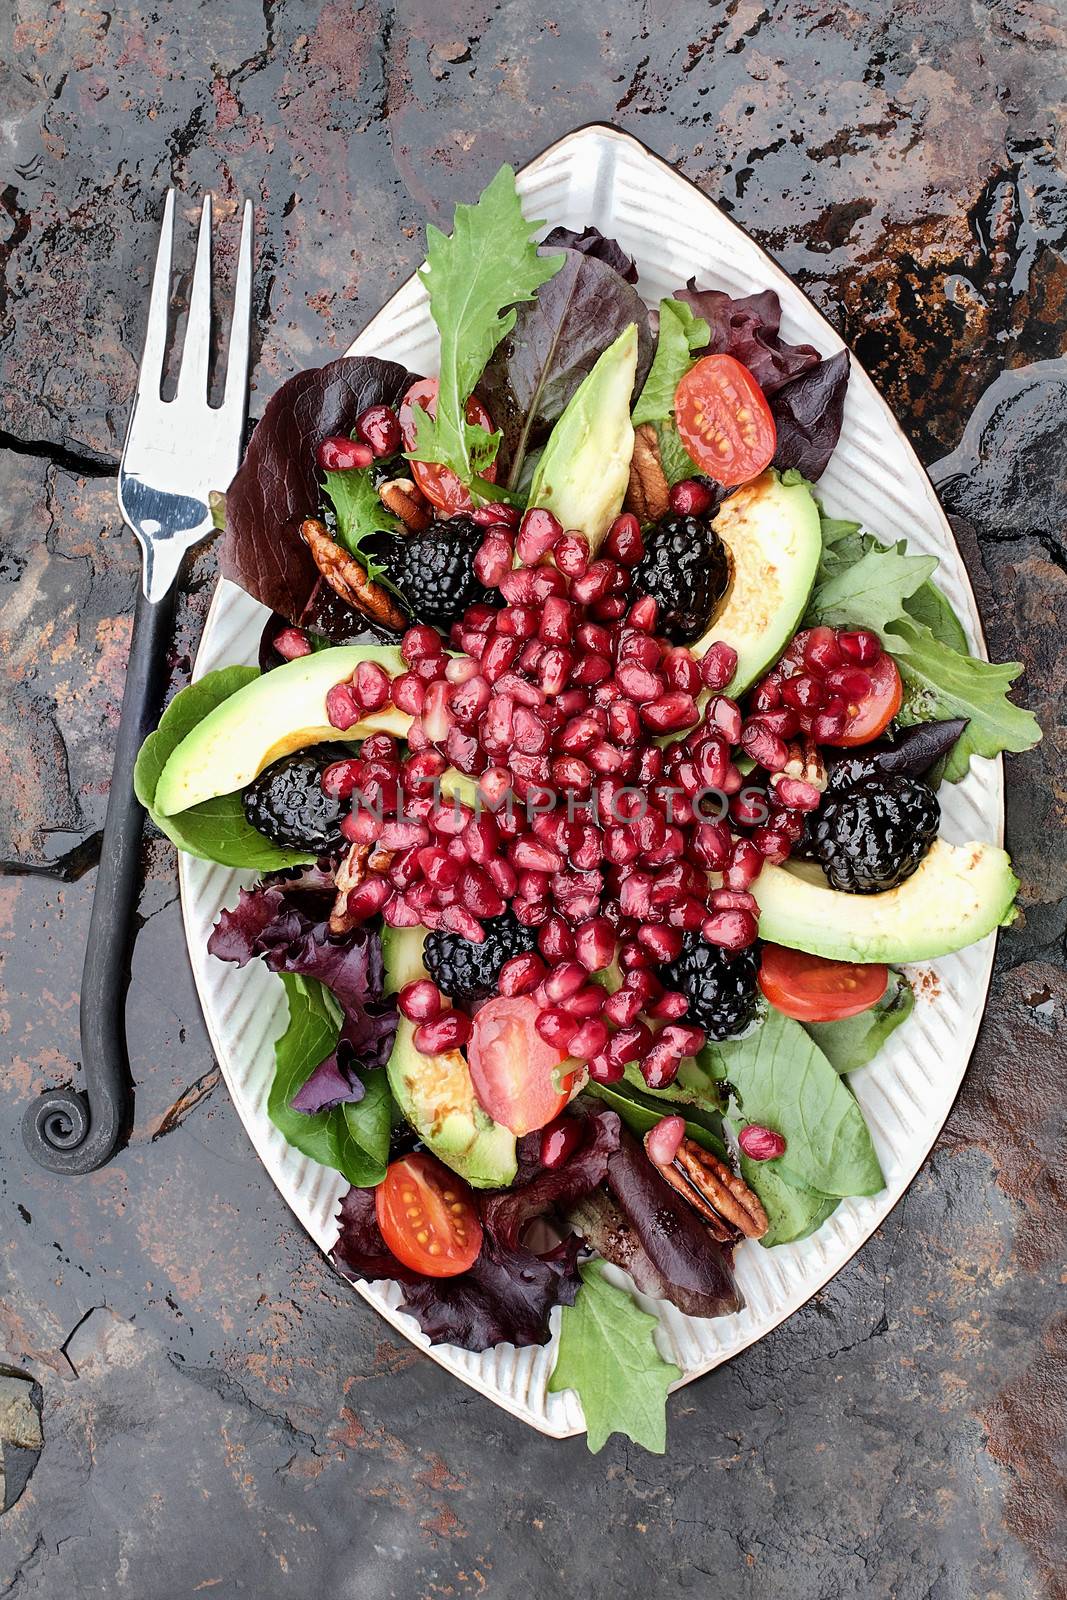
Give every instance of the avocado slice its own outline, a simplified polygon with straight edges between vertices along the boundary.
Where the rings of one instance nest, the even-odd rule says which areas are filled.
[[[538,464],[530,490],[529,506],[549,508],[566,529],[582,531],[596,551],[621,509],[629,478],[635,435],[629,414],[638,356],[637,324],[630,324],[602,354],[575,392],[552,431]]]
[[[726,498],[712,524],[727,550],[731,568],[731,583],[706,633],[689,647],[696,656],[703,655],[714,641],[726,642],[738,652],[736,674],[725,692],[736,695],[751,684],[781,654],[802,620],[814,582],[821,552],[820,512],[805,482],[784,483],[772,469]]]
[[[504,1187],[512,1181],[517,1171],[515,1135],[492,1119],[477,1102],[466,1059],[459,1049],[428,1057],[415,1048],[413,1024],[401,1017],[386,1073],[395,1102],[430,1150],[474,1188]],[[425,928],[383,929],[382,942],[386,993],[390,993],[427,974],[422,959]]]
[[[826,958],[865,963],[922,961],[959,950],[1014,919],[1014,897],[1019,885],[1005,850],[978,841],[956,846],[938,837],[915,873],[895,888],[873,896],[847,894],[815,881],[813,875],[766,863],[751,888],[759,905],[761,938]]]
[[[316,742],[357,740],[379,730],[404,738],[412,719],[389,705],[344,731],[330,725],[325,708],[328,689],[349,678],[361,661],[376,660],[394,677],[405,670],[398,647],[357,645],[332,648],[295,659],[252,681],[220,704],[194,728],[172,753],[156,785],[155,805],[163,815],[173,815],[203,801],[244,788],[268,765],[289,753]]]

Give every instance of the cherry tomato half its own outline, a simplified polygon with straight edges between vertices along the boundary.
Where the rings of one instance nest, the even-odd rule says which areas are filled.
[[[518,1136],[545,1126],[560,1114],[567,1102],[574,1079],[573,1073],[557,1079],[563,1055],[538,1035],[535,1024],[539,1009],[532,997],[496,997],[478,1010],[467,1052],[471,1077],[477,1098],[488,1114]]]
[[[472,1193],[465,1183],[429,1154],[417,1152],[392,1163],[375,1191],[376,1218],[383,1238],[391,1253],[406,1266],[429,1277],[451,1277],[466,1271],[478,1256],[482,1241],[482,1228]]]
[[[436,464],[412,461],[410,465],[415,482],[429,501],[448,516],[468,512],[474,507],[469,491],[449,468]],[[405,393],[399,409],[399,419],[405,451],[416,447],[416,427],[415,408],[419,407],[433,417],[436,413],[438,380],[434,378],[419,379]],[[488,413],[475,396],[471,396],[466,403],[466,420],[490,432],[494,427]],[[482,474],[490,482],[496,482],[496,469],[495,461]]]
[[[881,964],[857,964],[827,959],[767,943],[763,948],[759,980],[760,986],[769,1003],[788,1016],[802,1022],[829,1022],[857,1015],[875,1005],[884,995],[888,982],[888,968]]]
[[[675,411],[678,433],[689,454],[703,471],[720,483],[731,488],[751,480],[771,464],[776,448],[776,429],[771,410],[760,387],[748,369],[728,354],[715,354],[701,358],[680,381],[675,392]]]

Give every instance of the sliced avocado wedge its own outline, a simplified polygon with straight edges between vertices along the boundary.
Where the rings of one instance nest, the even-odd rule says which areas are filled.
[[[783,484],[776,471],[770,470],[726,499],[712,524],[728,551],[731,567],[731,583],[706,633],[690,647],[695,656],[703,655],[714,641],[726,642],[738,652],[736,675],[725,692],[735,695],[750,685],[783,651],[801,622],[815,578],[821,551],[821,528],[818,508],[805,482]]]
[[[388,1081],[396,1103],[428,1147],[443,1162],[475,1188],[507,1186],[517,1174],[516,1136],[489,1116],[476,1100],[467,1061],[459,1049],[432,1056],[422,1054],[414,1045],[414,1025],[401,1016],[392,1053],[387,1064]]]
[[[429,976],[421,957],[427,931],[425,927],[398,928],[383,924],[380,935],[384,974],[384,994],[396,993],[407,984]]]
[[[565,528],[584,532],[593,550],[600,545],[623,505],[635,440],[630,411],[638,354],[637,324],[630,324],[601,355],[572,397],[552,431],[538,463],[530,491],[529,505],[550,509]]]
[[[852,896],[786,868],[765,863],[752,888],[760,909],[760,935],[766,940],[828,958],[862,963],[923,961],[964,948],[1012,919],[1017,884],[1007,852],[993,845],[973,842],[957,846],[937,838],[916,872],[896,888],[877,894]]]
[[[220,704],[194,728],[172,753],[156,785],[155,806],[164,816],[179,813],[203,801],[241,789],[251,782],[263,769],[286,754],[318,742],[358,740],[377,730],[404,737],[412,719],[390,706],[343,731],[333,727],[326,716],[326,696],[331,687],[349,678],[361,661],[378,661],[393,677],[404,670],[398,647],[353,645],[329,649],[293,660],[252,681]]]

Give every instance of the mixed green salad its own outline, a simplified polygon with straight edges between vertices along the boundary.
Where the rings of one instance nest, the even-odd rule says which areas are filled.
[[[737,1314],[734,1250],[785,1246],[818,1230],[843,1199],[884,1188],[877,1152],[850,1081],[907,1019],[913,1003],[905,965],[955,951],[1012,921],[1016,881],[1003,849],[941,838],[938,787],[965,778],[972,760],[1030,748],[1040,730],[1007,695],[1020,668],[975,659],[929,558],[821,511],[816,484],[840,436],[850,359],[785,341],[773,291],[738,298],[691,282],[649,311],[631,258],[594,228],[537,235],[505,166],[446,237],[431,227],[422,277],[442,348],[436,377],[375,357],[341,358],[293,377],[270,399],[220,511],[223,572],[268,608],[259,666],[214,671],[178,694],[140,753],[137,792],[158,827],[188,854],[259,875],[219,917],[208,947],[223,962],[263,961],[284,987],[289,1010],[266,1111],[289,1144],[347,1180],[332,1259],[351,1279],[395,1280],[426,1338],[475,1350],[545,1343],[561,1306],[553,1389],[578,1391],[595,1451],[613,1430],[662,1451],[667,1387],[678,1377],[624,1281],[699,1318]]]

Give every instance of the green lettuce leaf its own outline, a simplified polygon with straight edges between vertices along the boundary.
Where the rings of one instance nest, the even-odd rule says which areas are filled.
[[[873,545],[862,553],[858,559],[819,581],[812,594],[805,620],[806,625],[824,624],[833,627],[864,627],[880,632],[903,614],[905,603],[931,576],[938,566],[937,557],[906,555],[906,542],[902,540],[895,547],[884,548]]]
[[[710,336],[709,324],[702,318],[697,317],[690,306],[684,302],[667,298],[660,301],[658,339],[652,366],[632,414],[633,425],[667,419],[673,416],[676,386],[688,370],[694,353],[708,344]]]
[[[914,1007],[914,993],[903,973],[891,969],[886,992],[876,1005],[855,1016],[831,1022],[802,1024],[838,1074],[844,1074],[857,1070],[870,1062],[886,1040],[910,1015]]]
[[[681,441],[674,424],[666,420],[655,423],[661,463],[669,485],[700,475],[702,471],[689,455]]]
[[[944,778],[955,783],[966,775],[972,753],[991,758],[1002,752],[1021,752],[1031,748],[1041,739],[1041,728],[1032,712],[1011,702],[1006,696],[1023,668],[1020,662],[994,664],[963,654],[938,640],[928,628],[908,617],[898,617],[882,635],[885,648],[895,659],[904,684],[905,700],[897,719],[904,725],[960,717],[968,718],[968,724],[946,762]]]
[[[383,1180],[388,1162],[391,1113],[391,1098],[384,1068],[363,1073],[364,1099],[311,1115],[292,1110],[290,1101],[318,1065],[336,1048],[341,1022],[340,1010],[327,988],[316,980],[281,972],[289,1007],[289,1024],[275,1046],[275,1076],[268,1095],[267,1114],[289,1144],[321,1164],[336,1169],[355,1187],[372,1187]]]
[[[564,265],[564,254],[540,255],[532,236],[540,224],[523,218],[512,167],[504,165],[474,205],[457,205],[453,233],[450,239],[433,226],[427,228],[427,265],[419,271],[441,339],[439,390],[435,419],[424,413],[417,415],[417,441],[409,458],[446,465],[467,485],[494,461],[500,437],[466,421],[465,405],[494,349],[515,325],[515,305],[532,299],[539,287]]]
[[[376,533],[401,531],[403,525],[384,506],[373,483],[369,468],[341,472],[327,471],[324,475],[324,491],[331,501],[336,517],[337,539],[365,568],[371,580],[382,582],[395,592],[382,567],[363,547],[364,541]]]
[[[261,674],[254,667],[232,666],[210,673],[179,692],[166,708],[156,731],[148,736],[140,750],[134,770],[134,792],[160,831],[185,853],[233,868],[253,868],[263,873],[312,862],[315,856],[279,848],[246,821],[239,791],[207,800],[181,813],[165,816],[156,810],[154,803],[159,779],[173,751],[196,726],[221,703]]]
[[[787,1141],[785,1154],[772,1163],[762,1163],[793,1182],[828,1196],[874,1195],[884,1187],[884,1179],[861,1108],[829,1061],[799,1023],[770,1008],[763,1023],[743,1038],[705,1046],[699,1061],[718,1077],[726,1077],[736,1089],[740,1126],[752,1122],[779,1131]]]
[[[826,1221],[840,1203],[839,1197],[824,1195],[801,1185],[795,1184],[774,1169],[778,1163],[753,1161],[742,1154],[740,1160],[741,1175],[758,1196],[768,1216],[769,1228],[759,1241],[765,1249],[806,1238]]]
[[[547,1387],[552,1393],[574,1388],[583,1404],[589,1450],[597,1454],[612,1433],[619,1432],[653,1453],[663,1454],[666,1444],[666,1398],[670,1385],[682,1376],[678,1367],[660,1357],[653,1336],[658,1320],[640,1309],[629,1293],[613,1286],[603,1276],[600,1262],[591,1262],[580,1268],[582,1284],[573,1306],[563,1306],[557,1359]]]

